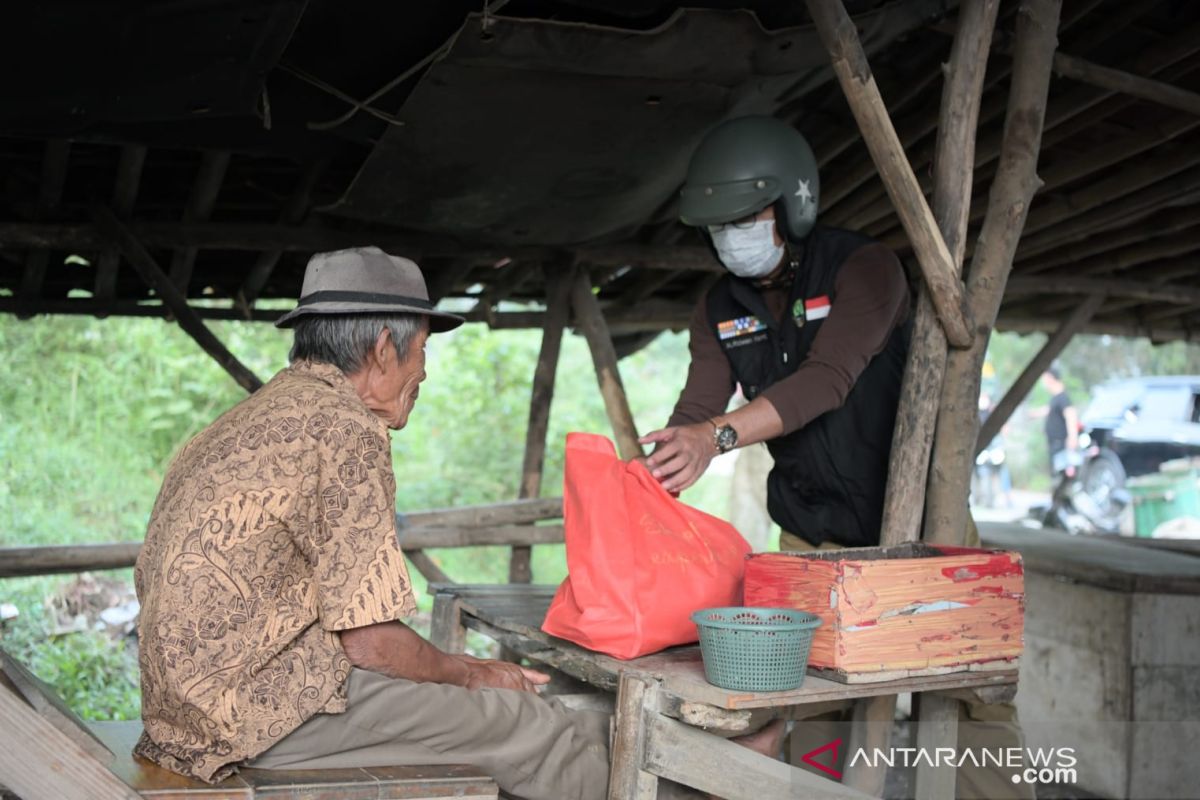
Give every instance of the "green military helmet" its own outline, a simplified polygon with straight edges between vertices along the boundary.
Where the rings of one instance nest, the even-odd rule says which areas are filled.
[[[811,148],[805,138],[788,124],[769,116],[747,116],[724,122],[708,133],[692,155],[681,195],[680,218],[687,225],[700,226],[728,223],[758,212],[777,201],[782,207],[782,220],[789,239],[798,240],[806,236],[815,224],[819,197],[819,180],[817,164]]]

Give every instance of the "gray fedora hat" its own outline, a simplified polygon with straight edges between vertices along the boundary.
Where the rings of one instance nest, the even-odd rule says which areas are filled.
[[[461,316],[437,310],[430,301],[424,278],[417,264],[409,259],[388,254],[376,247],[368,246],[314,254],[308,262],[297,307],[280,318],[274,325],[282,328],[291,327],[297,318],[305,315],[414,313],[429,316],[430,332],[444,332],[456,328],[465,321]]]

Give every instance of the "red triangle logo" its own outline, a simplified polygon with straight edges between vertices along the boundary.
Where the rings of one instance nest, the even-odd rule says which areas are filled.
[[[825,773],[838,780],[842,779],[843,773],[833,768],[838,763],[840,747],[843,739],[838,738],[801,756],[803,762]],[[828,751],[830,752],[828,764],[817,762],[816,757]]]

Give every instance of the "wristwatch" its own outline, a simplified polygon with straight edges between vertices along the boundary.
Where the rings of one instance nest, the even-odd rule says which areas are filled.
[[[720,455],[728,452],[737,447],[738,437],[737,431],[731,426],[727,424],[721,425],[717,425],[715,420],[709,419],[714,428],[713,438],[715,447]]]

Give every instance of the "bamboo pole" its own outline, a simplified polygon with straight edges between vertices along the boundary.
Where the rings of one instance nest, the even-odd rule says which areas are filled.
[[[606,411],[614,431],[618,452],[624,460],[644,455],[625,391],[620,376],[617,359],[609,329],[592,288],[591,278],[587,271],[580,269],[573,280],[571,298],[577,324],[588,342]]]
[[[533,376],[525,450],[518,496],[522,499],[539,497],[541,491],[549,421],[563,333],[568,320],[571,300],[570,295],[574,269],[569,265],[565,268],[546,272],[547,310],[541,345]],[[510,583],[529,583],[532,579],[531,565],[532,547],[513,547],[510,561],[509,578]]]
[[[996,436],[1015,410],[1030,392],[1042,374],[1046,371],[1074,337],[1092,318],[1103,302],[1104,294],[1094,294],[1087,297],[1065,321],[1061,324],[1013,383],[982,424],[978,433],[973,455],[978,455]]]
[[[179,325],[245,389],[249,392],[255,392],[263,383],[239,360],[231,353],[188,304],[184,292],[166,275],[146,249],[108,209],[101,206],[94,206],[93,215],[98,226],[105,230],[143,280],[158,294],[164,304],[175,316]]]
[[[919,539],[934,431],[946,365],[947,342],[937,322],[927,292],[920,290],[912,343],[904,375],[891,451],[880,544],[887,546]],[[943,124],[939,128],[935,173],[934,208],[940,229],[953,253],[957,274],[961,269],[971,198],[976,124],[982,100],[982,88],[988,52],[1000,0],[974,0],[962,4],[942,101]]]
[[[1061,0],[1023,0],[1018,14],[1014,69],[999,165],[989,197],[987,214],[971,266],[968,295],[980,335],[970,349],[949,353],[936,430],[924,538],[934,542],[961,543],[969,525],[967,502],[978,428],[978,399],[981,372],[988,340],[997,315],[1029,205],[1039,185],[1036,170],[1058,23]]]
[[[973,336],[963,295],[963,287],[955,271],[953,258],[937,227],[933,213],[926,202],[880,96],[853,23],[840,0],[806,0],[807,7],[822,40],[831,57],[835,71],[870,152],[912,244],[932,300],[949,342],[956,347],[970,347]]]

